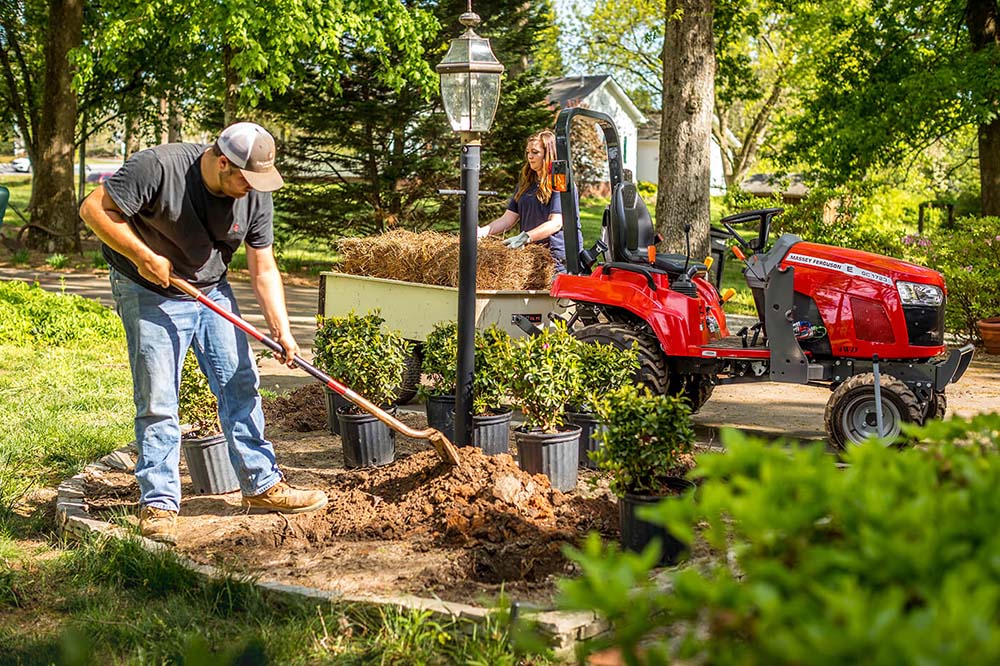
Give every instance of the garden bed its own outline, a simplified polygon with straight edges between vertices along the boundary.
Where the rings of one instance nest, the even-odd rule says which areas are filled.
[[[579,543],[587,532],[596,531],[609,539],[618,539],[617,506],[597,473],[582,470],[576,491],[566,494],[553,489],[544,476],[524,474],[510,455],[487,457],[476,449],[461,448],[462,467],[443,466],[428,443],[397,436],[397,462],[381,468],[344,470],[339,438],[326,432],[322,387],[313,384],[268,402],[269,437],[274,442],[281,466],[294,486],[323,488],[331,498],[326,509],[302,515],[246,514],[240,509],[240,493],[215,496],[194,496],[186,473],[182,480],[184,497],[178,523],[178,551],[197,562],[217,565],[283,582],[356,595],[412,594],[468,603],[490,603],[503,591],[514,600],[549,606],[558,576],[574,573],[574,566],[562,553],[563,545]],[[93,516],[135,515],[138,489],[130,472],[109,472],[88,480],[85,494]],[[410,413],[401,417],[410,426],[423,427],[424,414]]]

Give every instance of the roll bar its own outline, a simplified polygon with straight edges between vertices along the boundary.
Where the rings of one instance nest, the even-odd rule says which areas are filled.
[[[572,120],[579,115],[594,120],[601,128],[604,134],[607,151],[607,158],[612,192],[624,181],[624,173],[620,141],[617,129],[612,118],[604,113],[583,108],[577,107],[562,110],[557,117],[554,130],[556,141],[556,158],[564,164],[567,183],[565,191],[561,192],[561,203],[563,214],[564,239],[566,248],[566,271],[571,274],[581,274],[579,256],[582,249],[578,246],[579,216],[578,197],[572,171],[572,153],[570,143],[570,130]],[[568,228],[567,221],[572,221],[573,229]]]

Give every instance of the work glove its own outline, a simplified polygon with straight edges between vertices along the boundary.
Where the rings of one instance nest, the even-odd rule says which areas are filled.
[[[508,248],[515,249],[521,248],[530,242],[530,238],[527,232],[522,232],[516,236],[506,239],[503,242]]]
[[[480,239],[489,235],[490,228],[489,224],[484,226],[477,226],[477,239]]]

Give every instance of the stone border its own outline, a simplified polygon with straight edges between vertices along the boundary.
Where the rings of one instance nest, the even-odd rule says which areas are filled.
[[[84,493],[84,481],[110,471],[127,471],[133,464],[131,455],[135,450],[131,445],[122,448],[85,467],[84,471],[62,482],[57,488],[56,511],[57,529],[66,539],[81,540],[90,535],[137,539],[145,549],[155,552],[174,550],[167,546],[139,536],[130,531],[91,517]],[[287,584],[265,579],[255,579],[253,583],[265,593],[291,596],[334,603],[345,602],[377,606],[390,606],[405,610],[429,611],[442,619],[467,621],[478,623],[485,621],[494,610],[487,608],[412,595],[368,596],[346,595],[334,591]],[[593,637],[607,630],[609,625],[592,612],[540,611],[515,604],[511,612],[531,619],[548,639],[557,656],[571,657],[577,643]],[[183,556],[178,556],[182,565],[194,572],[207,578],[222,579],[227,575],[216,567],[197,563]]]

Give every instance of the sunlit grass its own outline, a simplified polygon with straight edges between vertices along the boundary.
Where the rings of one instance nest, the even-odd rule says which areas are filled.
[[[0,453],[10,454],[18,461],[31,461],[30,476],[41,481],[50,481],[74,473],[87,463],[132,440],[133,409],[131,383],[124,340],[102,340],[69,348],[0,346],[0,412],[6,416],[0,420]]]

